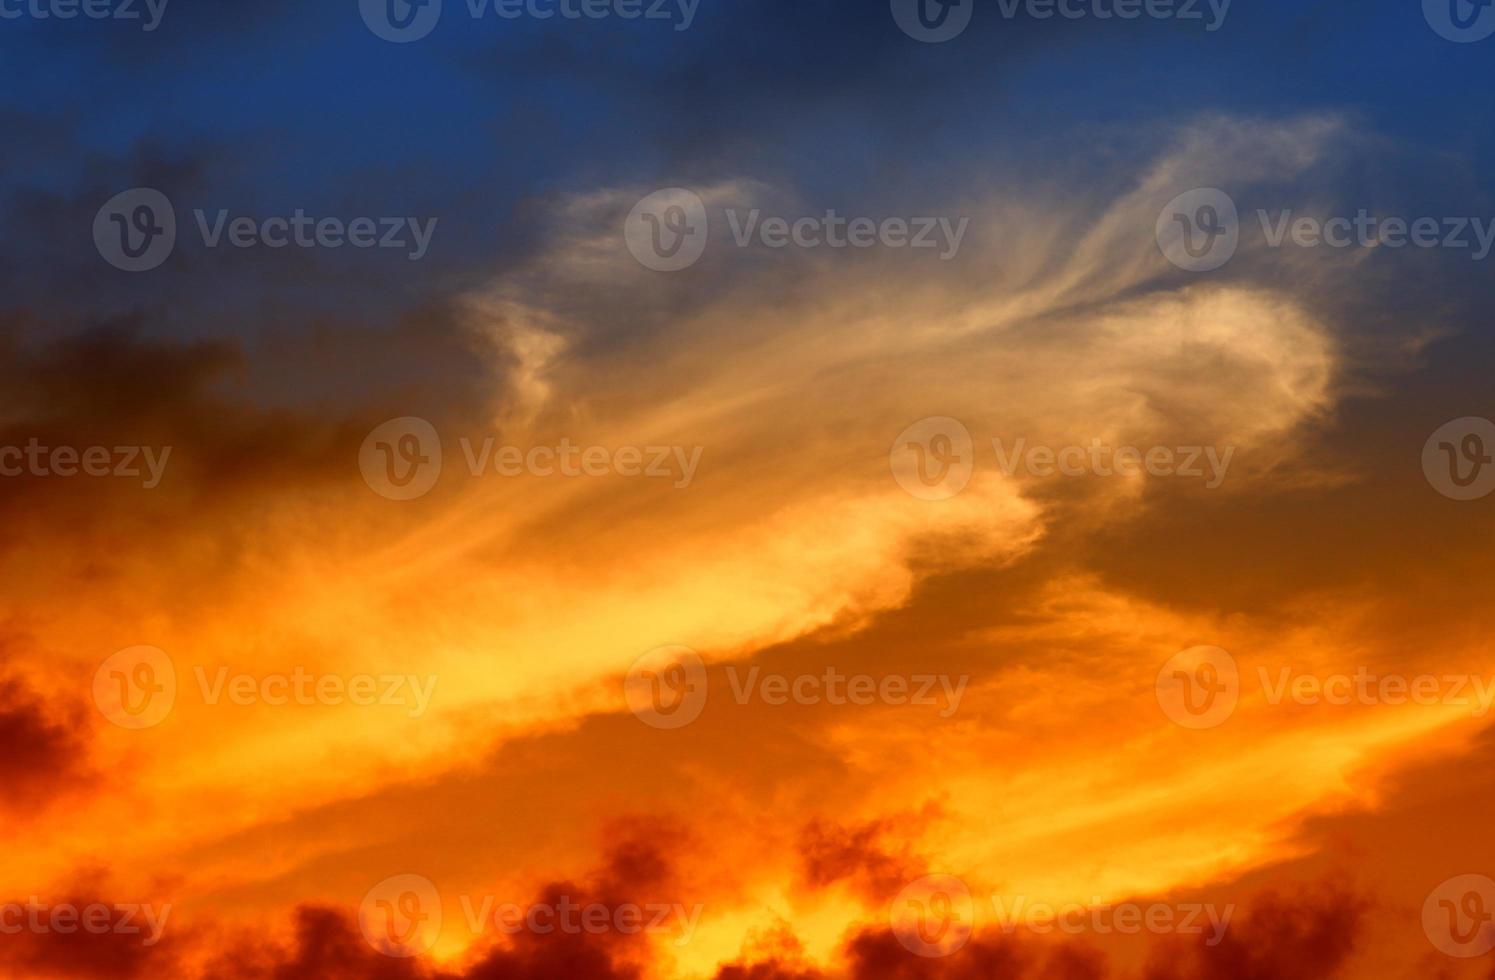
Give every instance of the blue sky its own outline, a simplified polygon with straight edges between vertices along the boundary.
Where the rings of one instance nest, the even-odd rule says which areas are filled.
[[[844,2],[702,2],[688,30],[652,20],[478,19],[452,0],[429,37],[398,45],[374,36],[352,1],[298,7],[280,0],[254,5],[175,0],[153,32],[116,20],[0,20],[0,55],[13,71],[0,99],[14,137],[4,183],[13,296],[57,300],[81,313],[113,314],[160,300],[164,276],[144,283],[96,266],[87,216],[118,189],[157,185],[181,205],[253,214],[421,214],[441,221],[428,261],[413,274],[386,255],[210,264],[172,284],[174,330],[246,330],[246,323],[185,323],[185,306],[220,307],[226,289],[252,307],[267,301],[283,316],[339,314],[379,320],[436,301],[521,259],[546,232],[535,225],[536,201],[591,189],[753,179],[793,188],[814,206],[875,211],[978,187],[993,173],[1108,181],[1115,161],[1147,153],[1159,130],[1210,114],[1277,119],[1320,113],[1342,115],[1397,151],[1376,164],[1370,205],[1448,206],[1439,193],[1452,184],[1465,202],[1473,180],[1487,213],[1492,124],[1490,43],[1454,44],[1433,33],[1418,3],[1236,1],[1214,32],[1201,21],[1004,18],[997,0],[977,0],[970,28],[951,42],[924,45],[902,34],[885,5]],[[68,276],[88,278],[99,289],[67,289]]]

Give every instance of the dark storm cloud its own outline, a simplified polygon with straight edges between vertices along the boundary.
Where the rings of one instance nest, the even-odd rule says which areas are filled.
[[[637,932],[556,929],[542,933],[524,929],[483,952],[468,966],[455,972],[434,969],[422,963],[389,958],[369,946],[350,917],[340,910],[305,905],[297,910],[294,935],[288,943],[268,949],[248,946],[214,959],[200,980],[496,980],[559,980],[584,977],[599,980],[636,980],[651,957],[647,935]],[[616,905],[663,900],[672,887],[671,851],[679,845],[679,830],[657,824],[644,825],[622,822],[608,830],[610,841],[602,862],[584,881],[557,880],[547,883],[532,895],[532,904],[561,907],[566,903]]]
[[[1244,921],[1232,927],[1214,947],[1201,943],[1183,945],[1183,949],[1159,948],[1146,980],[1320,980],[1336,976],[1358,946],[1363,929],[1363,919],[1370,905],[1363,897],[1335,886],[1322,886],[1306,893],[1284,896],[1269,892],[1257,897]]]
[[[306,905],[296,911],[295,935],[288,945],[267,950],[250,945],[213,959],[197,980],[568,980],[573,977],[600,980],[635,980],[642,975],[637,966],[615,960],[605,941],[585,933],[522,938],[510,948],[495,949],[471,966],[455,972],[433,969],[423,962],[390,958],[370,948],[353,922],[341,911]]]
[[[807,885],[818,890],[836,882],[849,880],[862,892],[876,899],[885,900],[896,894],[902,886],[925,872],[921,863],[906,853],[896,842],[900,835],[914,831],[924,822],[916,819],[883,819],[845,827],[818,818],[806,826],[801,836],[800,847]]]
[[[17,677],[0,678],[0,805],[14,811],[38,811],[58,797],[89,782],[87,754],[88,726],[82,705],[63,706],[44,699]]]
[[[292,326],[308,331],[331,310],[365,324],[387,325],[448,293],[431,269],[443,239],[439,222],[458,211],[454,205],[372,190],[373,177],[349,173],[336,192],[275,190],[267,185],[253,149],[219,137],[182,138],[152,131],[131,140],[125,148],[109,151],[90,144],[80,132],[83,122],[17,112],[11,122],[19,142],[45,145],[52,166],[19,167],[0,187],[2,312],[32,313],[43,319],[120,316],[144,310],[154,329],[186,336],[247,336]],[[431,229],[426,252],[432,263],[410,261],[410,249],[334,247],[234,247],[223,230],[234,219],[291,219],[298,210],[310,221],[412,217]],[[176,230],[175,245],[159,266],[136,274],[108,264],[94,236],[95,218],[110,199],[133,188],[157,189],[172,204]],[[55,336],[58,327],[49,324],[44,335]]]
[[[359,475],[358,449],[373,427],[393,416],[420,415],[450,429],[471,424],[494,385],[484,377],[451,317],[433,310],[392,330],[375,333],[328,325],[311,337],[262,338],[252,359],[233,341],[180,341],[148,335],[138,317],[96,325],[65,320],[56,340],[41,340],[42,320],[12,320],[0,339],[4,367],[0,369],[0,509],[6,553],[0,573],[18,594],[129,585],[132,604],[157,587],[179,604],[213,600],[202,562],[227,574],[274,535],[259,520],[265,513],[330,513],[374,497]],[[104,472],[84,473],[79,462],[89,453],[106,452]],[[98,548],[57,550],[58,535],[102,543]],[[202,534],[216,542],[210,554],[201,550]],[[34,448],[40,468],[27,461]]]
[[[4,935],[0,945],[0,969],[5,975],[43,980],[131,980],[184,975],[180,956],[181,944],[171,927],[170,903],[120,900],[100,893],[90,875],[88,883],[82,881],[55,902],[26,895],[0,899],[0,909],[4,910]]]

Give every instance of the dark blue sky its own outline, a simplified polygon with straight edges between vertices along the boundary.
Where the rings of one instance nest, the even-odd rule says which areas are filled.
[[[1235,0],[1221,29],[1209,33],[1200,22],[1003,18],[997,0],[980,0],[968,31],[945,44],[920,44],[900,32],[885,3],[703,0],[688,31],[662,21],[470,18],[465,0],[451,0],[428,38],[392,44],[369,31],[354,0],[309,4],[172,0],[155,32],[116,20],[0,20],[0,56],[11,70],[0,99],[10,132],[4,181],[8,305],[90,315],[115,314],[170,299],[169,329],[191,333],[250,329],[229,310],[381,321],[465,288],[524,254],[537,237],[532,203],[554,192],[749,177],[794,187],[818,207],[873,210],[977,183],[989,168],[1039,176],[1061,172],[1104,183],[1110,160],[1147,153],[1151,131],[1207,113],[1278,118],[1317,112],[1343,114],[1396,150],[1374,166],[1375,198],[1437,208],[1451,185],[1466,213],[1489,214],[1495,41],[1453,44],[1432,31],[1418,2]],[[88,234],[93,212],[113,193],[137,185],[160,187],[182,208],[228,208],[236,213],[415,214],[440,217],[430,257],[413,270],[389,253],[191,257],[148,278],[119,273],[99,262]]]

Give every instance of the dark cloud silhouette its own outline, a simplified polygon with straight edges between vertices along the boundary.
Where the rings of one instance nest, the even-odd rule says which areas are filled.
[[[883,900],[891,897],[906,883],[924,873],[922,863],[895,844],[899,831],[909,830],[916,818],[878,820],[852,826],[841,826],[822,819],[813,821],[802,831],[800,847],[806,882],[813,888],[820,888],[838,881],[849,880],[864,894]]]
[[[455,972],[433,969],[420,960],[392,958],[371,949],[347,914],[323,907],[303,907],[297,910],[294,939],[287,946],[267,951],[248,945],[212,960],[198,980],[567,980],[584,977],[599,980],[638,980],[639,968],[615,960],[606,943],[593,936],[556,933],[544,938],[522,934],[511,948],[496,948],[470,966]]]
[[[181,945],[170,930],[170,912],[158,903],[152,909],[160,928],[153,927],[137,903],[123,903],[91,893],[73,895],[58,902],[42,902],[29,899],[12,900],[6,907],[6,934],[0,942],[0,972],[7,976],[54,980],[130,980],[182,975],[184,967],[179,955]]]
[[[1291,897],[1271,892],[1260,895],[1240,922],[1233,922],[1217,945],[1170,943],[1159,949],[1147,971],[1147,980],[1320,980],[1335,977],[1355,950],[1370,902],[1339,885],[1327,884]]]
[[[507,938],[489,937],[494,941],[469,965],[454,973],[428,967],[423,961],[392,958],[376,951],[364,939],[347,911],[305,905],[297,910],[294,935],[287,944],[267,951],[248,944],[214,960],[200,980],[442,980],[567,980],[586,977],[601,980],[638,980],[649,958],[650,935],[645,932],[554,928],[547,932],[522,928]],[[558,907],[599,903],[614,907],[626,902],[641,904],[676,900],[666,894],[672,878],[670,851],[677,839],[671,828],[654,826],[652,838],[636,836],[646,828],[624,822],[608,831],[614,841],[600,866],[584,881],[551,881],[533,896],[532,903]]]
[[[267,950],[258,944],[246,944],[210,961],[203,971],[200,980],[351,980],[362,978],[369,980],[424,980],[432,976],[415,961],[388,957],[372,949],[346,915],[330,908],[304,906],[296,909],[294,938],[288,946]]]
[[[64,706],[44,700],[18,678],[0,678],[0,805],[18,811],[40,807],[71,789],[85,785],[90,779],[87,761],[87,720],[81,705]]]

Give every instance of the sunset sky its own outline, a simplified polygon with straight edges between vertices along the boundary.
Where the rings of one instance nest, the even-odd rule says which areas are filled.
[[[0,977],[208,980],[1320,980],[1324,978],[1495,978],[1495,275],[1495,4],[1459,0],[868,0],[430,0],[426,1],[4,0],[0,357]]]

